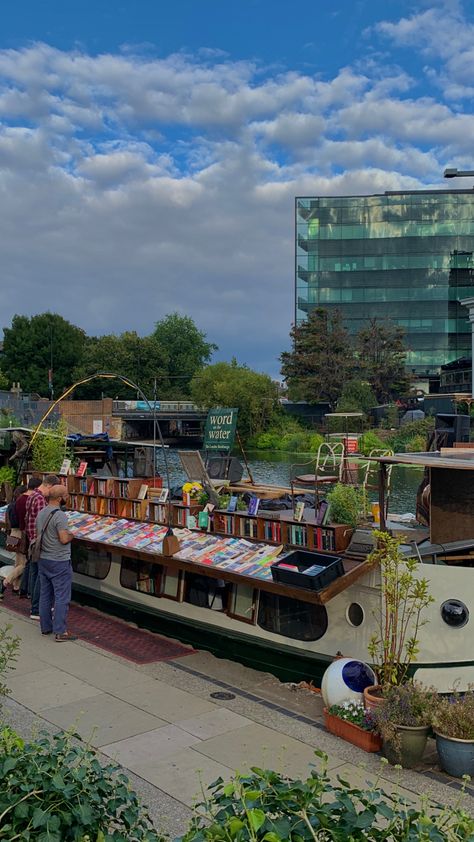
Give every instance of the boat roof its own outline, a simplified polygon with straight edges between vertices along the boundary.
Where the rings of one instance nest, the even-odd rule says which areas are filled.
[[[398,453],[386,456],[372,457],[373,460],[382,463],[394,465],[397,464],[403,464],[422,467],[455,469],[460,470],[474,470],[474,449],[471,450],[459,448],[444,448],[440,451],[412,453]]]

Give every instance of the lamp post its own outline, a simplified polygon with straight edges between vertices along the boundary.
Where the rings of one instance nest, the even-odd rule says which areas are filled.
[[[459,170],[456,168],[446,168],[443,174],[444,178],[468,177],[474,177],[474,171],[464,170]]]

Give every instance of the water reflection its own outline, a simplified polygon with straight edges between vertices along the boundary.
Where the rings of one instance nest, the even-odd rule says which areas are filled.
[[[303,455],[264,451],[250,452],[248,454],[250,469],[255,482],[289,486],[290,465],[298,462],[303,463],[308,457]],[[416,492],[422,477],[422,469],[401,465],[393,467],[389,510],[394,513],[415,512]],[[180,486],[186,481],[186,477],[182,469],[177,450],[170,448],[167,452],[170,474],[171,485]],[[157,470],[166,477],[163,452],[157,449]],[[377,493],[375,489],[369,492],[370,499],[377,500]]]

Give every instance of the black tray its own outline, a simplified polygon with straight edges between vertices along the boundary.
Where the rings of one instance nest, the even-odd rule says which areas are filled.
[[[313,552],[297,550],[286,554],[272,564],[271,568],[273,581],[316,591],[323,589],[333,581],[344,574],[343,558],[322,552]],[[299,570],[289,570],[281,565],[288,565],[295,566]]]

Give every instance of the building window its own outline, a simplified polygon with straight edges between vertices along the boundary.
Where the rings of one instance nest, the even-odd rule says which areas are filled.
[[[146,561],[139,560],[122,555],[120,575],[120,584],[125,588],[146,593],[155,596],[161,596],[161,592],[164,570],[162,565]]]
[[[71,559],[74,572],[97,579],[102,580],[106,578],[110,570],[111,562],[111,554],[101,549],[93,549],[73,541],[71,548]]]
[[[316,605],[289,598],[284,596],[280,596],[261,591],[260,595],[259,608],[257,622],[259,626],[267,631],[293,639],[308,641],[314,641],[320,639],[326,632],[328,625],[327,611],[324,606]]]

